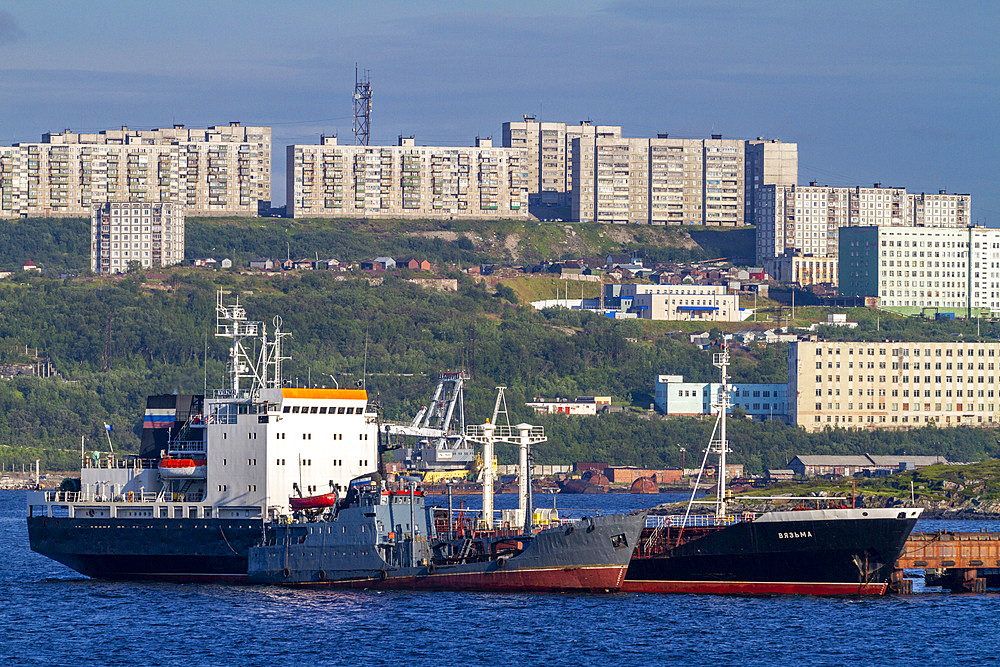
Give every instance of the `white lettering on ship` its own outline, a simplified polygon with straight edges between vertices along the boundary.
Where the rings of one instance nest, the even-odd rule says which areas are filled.
[[[779,539],[787,539],[810,538],[814,537],[811,531],[803,531],[801,532],[788,532],[778,533],[777,535]]]

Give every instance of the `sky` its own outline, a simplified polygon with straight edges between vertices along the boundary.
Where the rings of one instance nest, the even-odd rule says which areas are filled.
[[[16,0],[0,5],[0,144],[37,140],[46,131],[165,127],[177,122],[196,128],[236,121],[273,126],[272,201],[284,204],[284,145],[317,142],[319,134],[338,134],[341,142],[352,143],[352,98],[356,63],[370,74],[373,90],[371,144],[395,143],[397,135],[414,135],[419,145],[471,145],[476,136],[491,136],[499,143],[502,123],[530,113],[544,120],[622,125],[624,136],[644,137],[666,132],[678,137],[776,138],[799,143],[799,183],[905,186],[911,192],[971,192],[973,222],[1000,227],[1000,2],[749,0],[738,2],[703,0],[401,1],[299,0],[295,2],[182,0],[161,3],[109,0],[99,2]]]

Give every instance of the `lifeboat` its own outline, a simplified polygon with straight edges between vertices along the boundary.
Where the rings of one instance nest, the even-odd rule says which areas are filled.
[[[168,479],[178,479],[205,478],[207,467],[206,460],[201,459],[170,457],[169,456],[160,460],[158,464],[158,470],[161,478]]]
[[[320,509],[335,506],[339,497],[335,491],[327,494],[305,497],[289,497],[289,504],[292,510],[296,511]]]

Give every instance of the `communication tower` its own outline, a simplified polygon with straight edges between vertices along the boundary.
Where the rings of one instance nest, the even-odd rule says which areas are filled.
[[[353,100],[353,129],[355,137],[355,145],[369,146],[370,120],[372,105],[372,92],[369,73],[366,69],[361,75],[356,64],[356,79]]]

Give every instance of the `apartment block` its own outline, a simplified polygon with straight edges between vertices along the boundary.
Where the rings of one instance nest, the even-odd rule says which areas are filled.
[[[620,309],[635,314],[642,319],[661,320],[723,322],[739,322],[751,317],[753,310],[739,307],[739,294],[728,294],[726,287],[722,285],[674,285],[622,284],[620,291]]]
[[[292,217],[437,218],[528,218],[526,150],[518,148],[493,147],[491,140],[477,138],[475,147],[438,147],[416,146],[413,137],[399,137],[398,146],[368,146],[338,145],[336,137],[322,137],[319,145],[292,145],[287,147],[287,216]]]
[[[1000,314],[1000,229],[976,227],[962,229],[923,227],[871,227],[845,229],[840,232],[839,266],[840,276],[839,293],[844,296],[875,297],[880,307],[906,314],[932,314],[947,313],[960,317]]]
[[[146,268],[174,265],[183,262],[185,245],[184,212],[180,205],[160,202],[120,202],[116,201],[91,205],[91,269],[98,274],[126,273],[134,261],[135,266]]]
[[[785,142],[776,139],[766,140],[761,136],[754,140],[746,140],[745,145],[745,223],[756,225],[755,211],[765,185],[796,186],[798,173],[798,161],[797,144]]]
[[[111,201],[169,202],[182,206],[188,215],[257,215],[261,206],[270,205],[271,131],[269,127],[243,126],[235,122],[225,126],[215,126],[205,129],[187,129],[181,124],[168,129],[130,130],[126,127],[94,133],[46,133],[38,143],[19,143],[9,147],[0,147],[0,217],[57,216],[91,215],[91,205]]]
[[[719,134],[704,140],[676,139],[663,134],[654,139],[582,137],[573,139],[572,172],[572,216],[574,220],[615,224],[694,225],[738,226],[744,223],[745,145],[744,140],[724,140]]]
[[[571,206],[573,139],[582,137],[611,138],[621,137],[621,126],[594,125],[589,121],[582,121],[577,125],[558,122],[540,122],[533,116],[525,115],[521,122],[504,122],[502,128],[502,146],[512,148],[523,149],[526,154],[527,189],[529,205],[543,207],[566,207]],[[545,218],[544,208],[538,214]]]
[[[860,428],[903,428],[924,426],[933,423],[940,427],[967,425],[982,426],[1000,422],[1000,403],[996,400],[1000,385],[1000,343],[945,342],[865,342],[797,341],[789,344],[788,396],[789,422],[812,432],[829,427]]]
[[[756,199],[754,218],[756,222],[756,255],[759,263],[788,254],[798,254],[816,257],[836,257],[838,250],[838,230],[843,227],[868,226],[918,226],[952,228],[968,227],[970,217],[971,196],[942,193],[931,195],[906,193],[905,188],[875,186],[869,187],[841,187],[819,186],[814,182],[806,186],[763,185]]]

